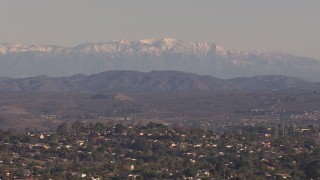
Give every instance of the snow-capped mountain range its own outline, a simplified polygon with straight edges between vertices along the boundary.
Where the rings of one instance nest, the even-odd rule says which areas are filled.
[[[278,75],[293,76],[315,81],[320,81],[320,61],[313,59],[300,57],[278,51],[268,52],[253,51],[253,52],[233,50],[229,50],[218,44],[210,42],[188,41],[177,40],[172,38],[152,38],[154,39],[132,40],[117,40],[98,43],[84,43],[72,48],[47,45],[4,44],[0,44],[0,76],[19,77],[24,77],[41,75],[54,76],[70,76],[76,74],[92,74],[110,70],[132,70],[148,72],[154,70],[173,70],[189,72],[205,75],[212,75],[221,78],[230,78],[243,76],[266,75]]]
[[[77,46],[73,48],[68,48],[56,46],[44,45],[36,45],[14,44],[0,44],[0,53],[2,54],[24,52],[39,52],[62,53],[68,53],[72,52],[83,53],[93,53],[116,54],[136,54],[145,54],[160,55],[163,53],[169,53],[167,52],[176,53],[194,54],[196,55],[207,54],[214,43],[204,42],[180,41],[176,40],[172,38],[165,38],[159,39],[153,38],[155,39],[146,39],[133,41],[125,40],[117,40],[105,42],[97,43],[84,43]],[[225,51],[223,47],[219,46],[221,52]]]

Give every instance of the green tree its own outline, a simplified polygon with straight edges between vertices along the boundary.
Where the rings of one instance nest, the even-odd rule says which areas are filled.
[[[60,135],[65,134],[67,133],[68,129],[68,124],[64,122],[65,123],[61,123],[58,127],[57,126],[56,133]]]
[[[117,124],[115,127],[115,132],[119,134],[123,133],[124,129],[124,126],[121,124]]]
[[[193,168],[189,168],[191,167],[187,168],[188,169],[184,170],[184,175],[187,177],[196,177],[197,173],[197,171]]]
[[[84,123],[78,120],[76,121],[72,124],[72,128],[75,132],[79,132],[84,129]]]
[[[310,163],[306,166],[304,170],[305,172],[306,177],[314,179],[316,179],[320,177],[320,160],[316,161],[314,161]]]

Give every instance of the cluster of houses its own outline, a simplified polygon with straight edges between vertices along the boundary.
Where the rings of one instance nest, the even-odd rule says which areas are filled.
[[[292,136],[274,137],[274,129],[269,127],[246,129],[232,133],[214,133],[210,131],[198,130],[177,129],[154,123],[151,123],[145,126],[137,127],[126,126],[119,124],[115,126],[105,126],[100,124],[85,126],[62,133],[18,133],[11,135],[1,135],[0,144],[0,173],[2,178],[20,178],[44,176],[50,178],[58,175],[63,177],[70,176],[87,179],[99,179],[115,177],[134,179],[140,176],[151,178],[175,178],[179,177],[190,178],[208,178],[212,177],[223,178],[251,177],[260,176],[271,179],[277,177],[285,179],[291,177],[293,168],[298,169],[301,162],[294,160],[288,160],[288,156],[297,156],[301,154],[307,154],[312,158],[314,152],[319,146],[319,128],[313,127],[306,128],[300,127]],[[306,144],[310,137],[314,139],[314,143]]]

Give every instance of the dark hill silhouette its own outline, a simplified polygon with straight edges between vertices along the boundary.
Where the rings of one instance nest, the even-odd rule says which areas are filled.
[[[0,91],[5,92],[60,92],[83,91],[103,92],[110,91],[120,91],[124,92],[137,91],[199,91],[197,90],[212,91],[241,90],[263,90],[288,89],[319,88],[320,84],[318,83],[305,81],[300,79],[291,77],[270,75],[264,76],[245,77],[230,79],[221,79],[210,76],[176,71],[152,71],[147,73],[128,70],[124,71],[112,70],[88,76],[80,74],[69,77],[53,77],[41,76],[25,78],[16,78],[18,79],[4,77],[0,78]]]

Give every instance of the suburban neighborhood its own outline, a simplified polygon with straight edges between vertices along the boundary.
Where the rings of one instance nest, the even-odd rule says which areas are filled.
[[[244,126],[237,130],[232,129],[223,133],[216,133],[211,130],[195,129],[189,129],[182,127],[171,127],[153,122],[143,125],[130,126],[121,124],[104,124],[100,123],[92,124],[86,124],[80,121],[76,121],[71,126],[64,122],[57,127],[56,132],[46,133],[28,129],[23,131],[5,130],[0,130],[0,179],[153,179],[208,179],[212,178],[223,179],[313,179],[319,177],[320,149],[320,140],[319,127],[310,125],[306,127],[276,125],[272,127],[260,126]]]

